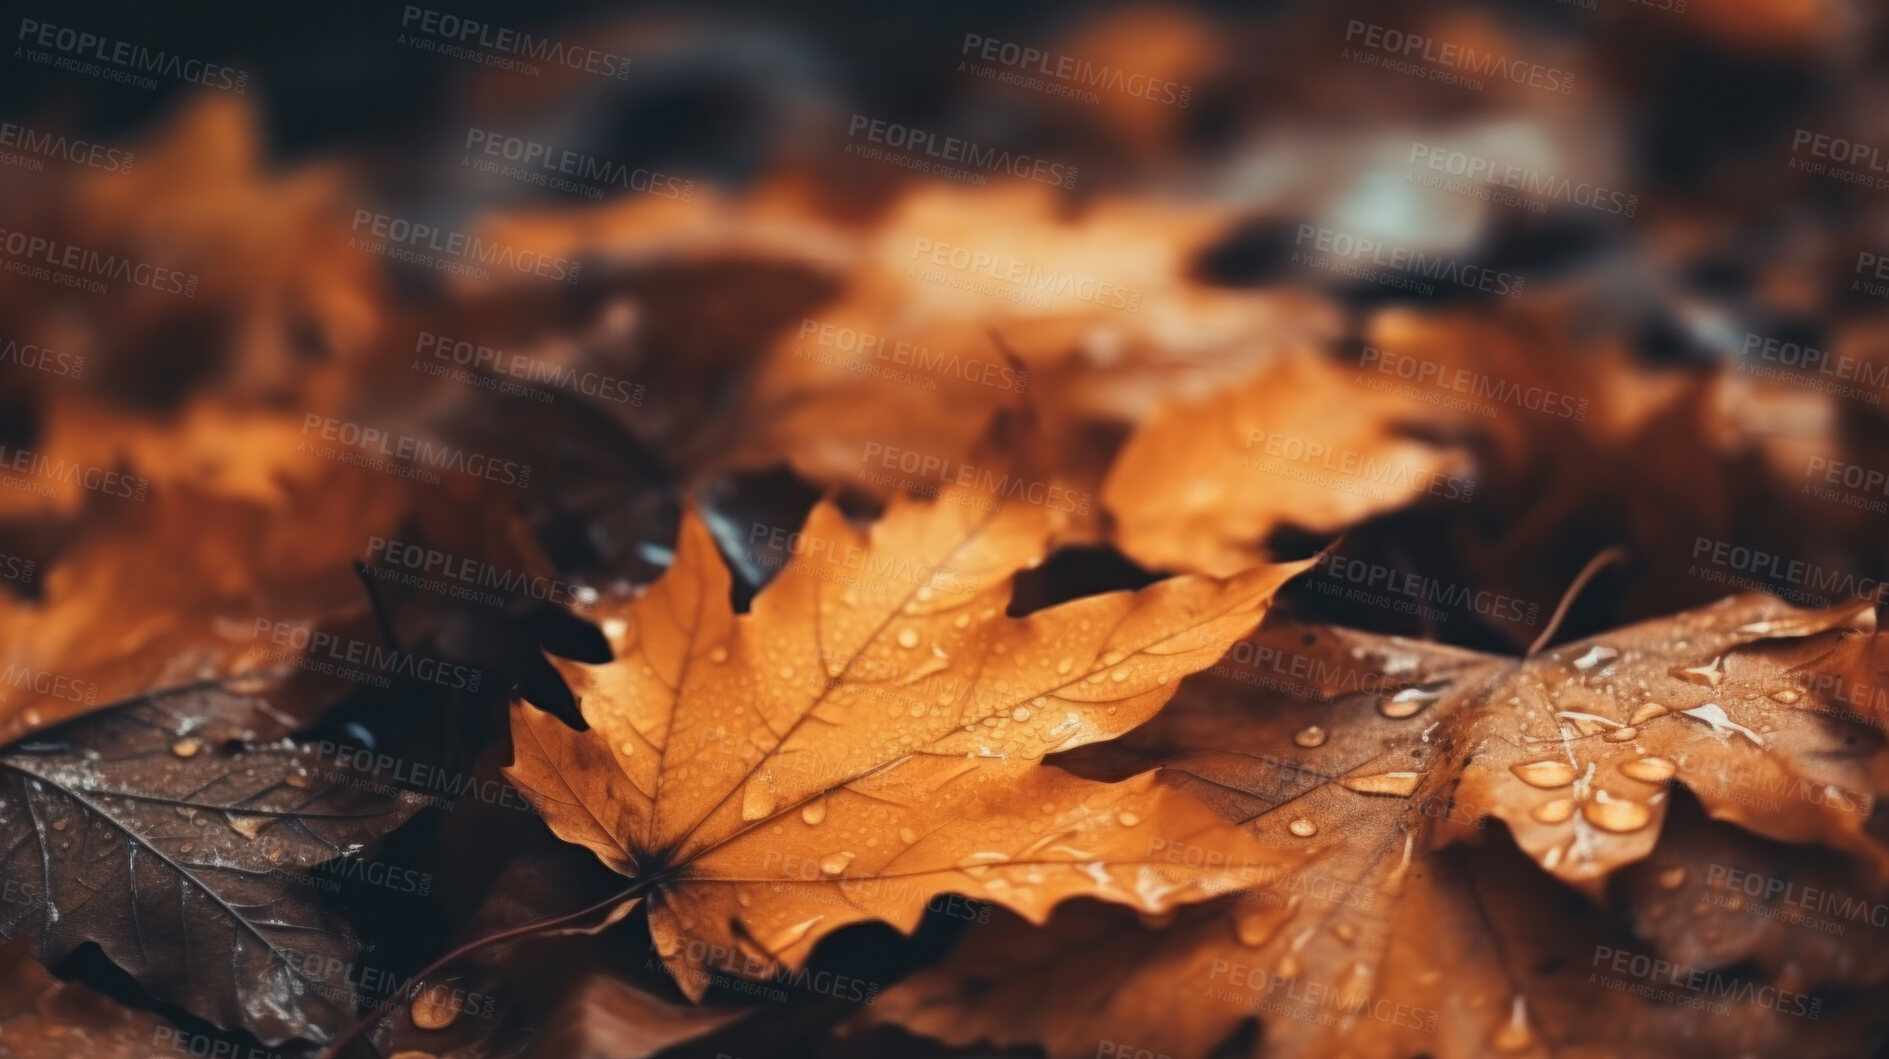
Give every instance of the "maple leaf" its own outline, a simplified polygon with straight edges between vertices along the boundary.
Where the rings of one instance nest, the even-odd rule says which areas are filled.
[[[562,839],[588,847],[616,871],[640,879],[656,947],[686,993],[699,999],[709,980],[690,950],[720,953],[751,977],[800,965],[820,938],[850,923],[880,918],[909,933],[932,898],[947,891],[998,902],[1038,921],[1062,898],[1086,893],[1156,913],[1239,885],[1236,872],[1168,865],[1149,853],[1152,836],[1222,828],[1200,804],[1141,776],[1106,785],[1038,766],[1042,755],[1122,733],[1152,715],[1189,673],[1204,667],[1263,616],[1273,591],[1304,564],[1260,567],[1225,581],[1193,577],[1071,602],[1018,619],[1005,616],[1014,571],[1036,564],[1058,520],[1047,510],[952,489],[930,503],[897,497],[868,533],[851,526],[830,502],[817,504],[800,533],[805,547],[740,617],[730,607],[730,576],[699,517],[685,518],[673,568],[642,596],[598,610],[616,661],[597,666],[560,662],[591,728],[581,735],[536,711],[513,706],[514,764],[505,770]]]
[[[31,958],[25,945],[16,941],[0,946],[0,1054],[13,1059],[63,1059],[76,1055],[109,1059],[147,1059],[166,1039],[162,1034],[170,1028],[154,1014],[130,1010],[85,986],[60,980]]]
[[[1847,716],[1825,675],[1868,640],[1868,611],[1803,611],[1755,594],[1584,640],[1519,661],[1329,627],[1282,625],[1244,640],[1213,673],[1193,681],[1154,721],[1124,739],[1063,755],[1058,763],[1101,778],[1163,763],[1162,776],[1208,800],[1275,854],[1299,855],[1240,900],[1187,911],[1163,932],[1075,914],[1053,939],[1023,950],[991,938],[884,998],[876,1014],[952,1040],[1046,1040],[1057,1056],[1091,1054],[1097,1034],[1171,1054],[1204,1054],[1251,1012],[1268,1016],[1264,1055],[1656,1054],[1694,1036],[1721,1036],[1688,1016],[1659,1017],[1584,979],[1605,951],[1665,957],[1596,914],[1603,879],[1651,854],[1678,781],[1711,817],[1780,841],[1817,842],[1877,873],[1889,859],[1866,827],[1873,798],[1889,781],[1880,735]],[[1037,996],[1027,1005],[987,1009],[993,981],[1063,982],[1062,964],[1105,944],[1132,956],[1077,995]],[[1550,880],[1505,886],[1499,880],[1537,872],[1513,856],[1475,850],[1494,817],[1541,872],[1588,893],[1557,898]],[[1774,978],[1726,972],[1734,993],[1769,987],[1809,1010],[1809,980],[1781,960]],[[1717,971],[1758,950],[1690,947],[1672,965]],[[1268,1008],[1284,988],[1294,1003]]]
[[[1399,423],[1409,412],[1407,402],[1391,394],[1353,385],[1340,369],[1312,356],[1287,357],[1244,382],[1199,401],[1173,403],[1151,417],[1127,442],[1103,486],[1102,501],[1115,520],[1115,539],[1124,552],[1147,566],[1223,575],[1266,559],[1262,545],[1273,531],[1290,526],[1317,533],[1336,532],[1366,518],[1430,498],[1467,501],[1476,495],[1472,464],[1464,451],[1416,436]]]
[[[0,935],[25,938],[38,958],[52,963],[90,942],[154,994],[228,1027],[244,1027],[271,1044],[299,1036],[324,1039],[353,1018],[352,991],[335,969],[350,967],[357,946],[346,921],[324,906],[316,887],[297,877],[336,857],[355,855],[420,809],[424,799],[406,792],[386,795],[337,781],[325,772],[314,749],[279,738],[284,727],[251,700],[203,692],[168,696],[85,717],[0,753],[0,877],[9,881],[10,899],[0,903]]]

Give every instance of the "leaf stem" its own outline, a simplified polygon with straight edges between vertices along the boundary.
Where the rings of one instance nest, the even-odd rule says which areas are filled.
[[[1626,552],[1617,545],[1606,549],[1593,557],[1579,573],[1563,595],[1548,624],[1527,651],[1525,657],[1531,657],[1538,653],[1551,641],[1575,599],[1591,580],[1605,567],[1625,560]]]
[[[408,996],[421,981],[463,956],[490,945],[543,932],[597,913],[639,896],[657,880],[651,877],[638,880],[633,885],[598,902],[575,911],[544,919],[535,920],[469,941],[445,953],[411,976],[396,990],[388,994],[363,1018],[357,1021],[322,1053],[322,1059],[339,1059],[344,1049],[382,1018],[395,1000]]]

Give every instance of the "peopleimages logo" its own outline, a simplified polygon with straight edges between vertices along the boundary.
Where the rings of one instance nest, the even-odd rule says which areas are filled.
[[[339,444],[343,451],[356,457],[348,462],[364,462],[372,469],[385,469],[385,462],[374,457],[387,457],[428,470],[448,470],[518,488],[528,488],[532,477],[532,466],[467,451],[456,447],[314,413],[307,413],[301,435]],[[304,449],[326,457],[334,454],[304,441]]]
[[[1472,264],[1311,224],[1298,225],[1291,262],[1430,295],[1435,293],[1434,281],[1502,296],[1520,297],[1526,284],[1525,277]]]
[[[83,378],[85,363],[84,356],[55,351],[32,343],[24,343],[8,338],[0,342],[0,365],[11,364],[26,369],[77,380]]]
[[[28,155],[61,160],[110,172],[128,172],[136,159],[134,152],[85,140],[42,131],[11,122],[0,122],[0,147],[15,149]]]
[[[156,291],[195,298],[199,281],[196,275],[20,231],[0,229],[0,250],[15,260],[6,262],[6,271],[103,294],[111,291],[105,280],[125,282]]]
[[[247,71],[153,49],[146,46],[22,17],[16,40],[51,52],[17,52],[15,57],[109,80],[121,81],[149,91],[158,87],[153,74],[201,86],[244,94],[250,76]]]
[[[1068,85],[1070,90],[1056,93],[1076,96],[1087,102],[1098,102],[1097,88],[1186,109],[1193,92],[1192,86],[1066,55],[1057,55],[1043,50],[966,32],[960,53],[1022,73],[1033,73]],[[1048,85],[1026,80],[1019,82],[1025,87],[1044,89]]]
[[[505,244],[490,242],[475,235],[415,222],[367,209],[355,209],[351,230],[393,244],[393,250],[370,244],[367,249],[445,271],[461,271],[473,265],[492,266],[570,283],[578,282],[582,267],[578,262],[532,250],[520,250]],[[457,268],[450,262],[443,263],[415,250],[442,254],[464,263]],[[349,245],[357,245],[351,237]]]
[[[454,690],[477,692],[483,681],[482,670],[331,633],[305,625],[259,617],[255,619],[251,638],[291,650],[268,652],[273,660],[325,675],[334,675],[383,688],[392,685],[378,674],[404,677]],[[372,675],[350,666],[363,666],[380,672]]]
[[[1603,213],[1631,217],[1637,214],[1639,196],[1587,182],[1497,161],[1483,156],[1414,141],[1407,162],[1435,173],[1462,178],[1471,197],[1543,212],[1532,208],[1543,201],[1594,209]],[[1434,184],[1426,180],[1426,185],[1457,191],[1458,187],[1448,183]]]
[[[463,165],[554,190],[564,191],[593,199],[601,198],[606,187],[685,201],[693,200],[694,181],[566,149],[554,147],[526,138],[473,127],[467,131],[464,149],[469,152]]]
[[[1440,69],[1566,94],[1571,93],[1575,78],[1573,72],[1477,49],[1473,47],[1451,42],[1441,42],[1431,37],[1350,18],[1344,38],[1348,45],[1359,44],[1380,54],[1406,60],[1420,61]]]
[[[861,148],[849,142],[844,151],[874,160],[883,160],[919,171],[960,178],[998,172],[1068,190],[1075,186],[1078,169],[1024,153],[1018,153],[862,115],[854,113],[849,121],[848,140],[863,140],[895,151],[908,152],[903,156],[883,156],[878,148]],[[943,163],[967,167],[960,171]],[[981,179],[967,182],[983,183]]]
[[[417,334],[415,353],[428,355],[436,364],[422,366],[432,374],[451,371],[449,364],[522,382],[514,388],[501,379],[490,388],[543,400],[535,386],[542,384],[621,404],[640,405],[644,386],[596,372],[582,371],[564,364],[544,361],[524,354],[514,353],[423,330]],[[479,385],[483,380],[468,377],[460,380]]]
[[[630,58],[582,45],[576,45],[419,6],[404,5],[400,26],[415,36],[410,41],[403,35],[401,43],[499,68],[514,69],[535,76],[540,72],[533,62],[556,65],[606,78],[627,79],[631,65]]]

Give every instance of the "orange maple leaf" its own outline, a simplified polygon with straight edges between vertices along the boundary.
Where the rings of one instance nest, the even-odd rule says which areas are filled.
[[[617,659],[601,666],[559,661],[592,729],[580,734],[531,708],[513,707],[514,764],[506,770],[562,839],[589,847],[611,868],[638,879],[657,948],[685,991],[699,998],[709,981],[698,954],[715,953],[716,968],[758,977],[802,964],[820,938],[850,923],[877,918],[910,932],[931,900],[948,892],[996,902],[1038,922],[1068,896],[1090,895],[1155,913],[1236,888],[1247,874],[1243,838],[1191,797],[1140,776],[1099,784],[1038,763],[1043,755],[1122,734],[1152,716],[1187,675],[1208,665],[1263,617],[1274,591],[1305,564],[1263,566],[1225,580],[1184,576],[1140,590],[1084,598],[1016,619],[1005,615],[1015,571],[1038,563],[1059,519],[1053,512],[951,489],[930,503],[897,497],[869,533],[851,526],[830,502],[814,507],[790,562],[741,617],[730,606],[730,577],[700,516],[684,519],[674,566],[647,592],[597,611]],[[1221,842],[1241,856],[1206,866],[1168,862],[1161,844],[1187,836]]]

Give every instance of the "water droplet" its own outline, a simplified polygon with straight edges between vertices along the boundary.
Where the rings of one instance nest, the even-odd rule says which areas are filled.
[[[1541,823],[1553,825],[1567,822],[1575,813],[1575,804],[1572,800],[1563,798],[1550,801],[1536,806],[1530,813],[1531,817]]]
[[[1074,663],[1072,658],[1064,657],[1057,663],[1057,673],[1060,675],[1066,675],[1072,671]]]
[[[920,637],[916,630],[908,627],[899,631],[897,635],[897,643],[903,648],[910,649],[917,647]]]
[[[1617,767],[1622,774],[1634,779],[1651,783],[1662,783],[1672,778],[1676,771],[1675,763],[1667,759],[1655,756],[1648,756],[1619,763]]]
[[[1129,675],[1127,670],[1123,668],[1117,668],[1111,674],[1110,679],[1116,683],[1121,683],[1126,681]]]
[[[1292,821],[1287,829],[1295,836],[1303,838],[1311,837],[1317,834],[1318,828],[1314,822],[1306,818],[1300,818]]]
[[[69,821],[64,818],[53,821],[52,826],[54,830],[62,832],[66,830],[69,825]]]
[[[1019,706],[1014,709],[1011,715],[1013,719],[1020,722],[1029,720],[1031,713],[1028,707]]]
[[[1725,677],[1724,656],[1721,655],[1700,666],[1685,668],[1674,667],[1670,672],[1670,676],[1692,683],[1716,689],[1721,685]]]
[[[623,638],[628,631],[628,624],[626,620],[618,617],[613,617],[605,620],[602,624],[602,630],[609,639],[616,640]]]
[[[1394,719],[1401,719],[1413,716],[1440,698],[1440,691],[1418,687],[1404,688],[1387,699],[1380,699],[1378,705],[1379,711],[1383,716]]]
[[[1684,884],[1687,877],[1687,869],[1683,866],[1675,866],[1661,872],[1658,876],[1658,882],[1665,890],[1675,890]]]
[[[709,656],[712,662],[718,663],[722,663],[726,661],[728,657],[728,652],[726,647],[718,645],[711,650]]]
[[[820,867],[823,873],[830,876],[837,876],[843,874],[856,856],[852,853],[843,851],[829,855],[821,860]]]
[[[1799,701],[1800,696],[1797,690],[1786,688],[1770,692],[1770,698],[1781,704],[1790,705]]]
[[[795,675],[795,669],[791,666],[784,665],[779,668],[778,673],[779,678],[784,681],[791,681]]]
[[[171,752],[175,755],[182,758],[190,758],[197,754],[202,747],[201,741],[194,738],[186,738],[175,741],[171,746]]]
[[[1294,741],[1298,746],[1306,748],[1315,748],[1321,746],[1327,741],[1328,733],[1321,726],[1311,725],[1299,731],[1294,737]]]
[[[453,1001],[454,994],[450,987],[442,983],[423,991],[410,1004],[410,1016],[414,1025],[421,1030],[439,1030],[450,1026],[459,1012]]]
[[[822,797],[808,802],[802,806],[800,815],[804,823],[810,826],[819,826],[825,819],[827,814],[826,799]]]
[[[1618,728],[1606,733],[1603,737],[1606,741],[1617,743],[1631,741],[1639,736],[1639,728],[1630,725]]]
[[[622,756],[629,757],[634,755],[636,748],[634,741],[627,740],[620,744],[618,749]]]
[[[1573,665],[1579,671],[1585,672],[1613,661],[1619,657],[1620,652],[1614,648],[1598,645],[1590,647],[1583,655],[1574,660]]]
[[[763,819],[772,814],[777,805],[777,798],[770,781],[758,774],[746,783],[743,790],[742,817],[744,821],[751,822]]]
[[[1643,828],[1651,821],[1652,812],[1646,805],[1636,802],[1614,799],[1596,800],[1583,805],[1582,814],[1587,822],[1602,830],[1618,833],[1632,832]]]
[[[1340,941],[1350,944],[1356,940],[1359,932],[1355,925],[1348,922],[1338,924],[1334,929],[1334,933]]]
[[[1695,708],[1681,711],[1683,715],[1693,718],[1709,725],[1718,733],[1735,732],[1743,735],[1761,749],[1764,745],[1763,740],[1752,730],[1730,720],[1721,707],[1715,703],[1707,703]]]
[[[907,845],[913,844],[918,840],[919,836],[915,830],[909,827],[901,827],[898,832],[898,836],[901,842]]]
[[[1362,793],[1408,797],[1416,790],[1422,778],[1422,773],[1399,771],[1369,776],[1344,778],[1340,783],[1348,789]]]
[[[1576,768],[1567,762],[1556,760],[1542,760],[1511,766],[1511,771],[1526,784],[1543,789],[1553,789],[1569,785],[1577,775]]]
[[[1616,721],[1585,711],[1558,711],[1555,715],[1558,720],[1573,723],[1580,735],[1589,736],[1611,730],[1619,725]]]
[[[1119,824],[1124,827],[1133,827],[1139,824],[1141,818],[1136,814],[1129,811],[1122,811],[1117,814],[1117,819]]]
[[[1655,702],[1647,702],[1638,707],[1629,718],[1629,725],[1636,726],[1643,725],[1652,720],[1665,715],[1670,712],[1665,705]]]

